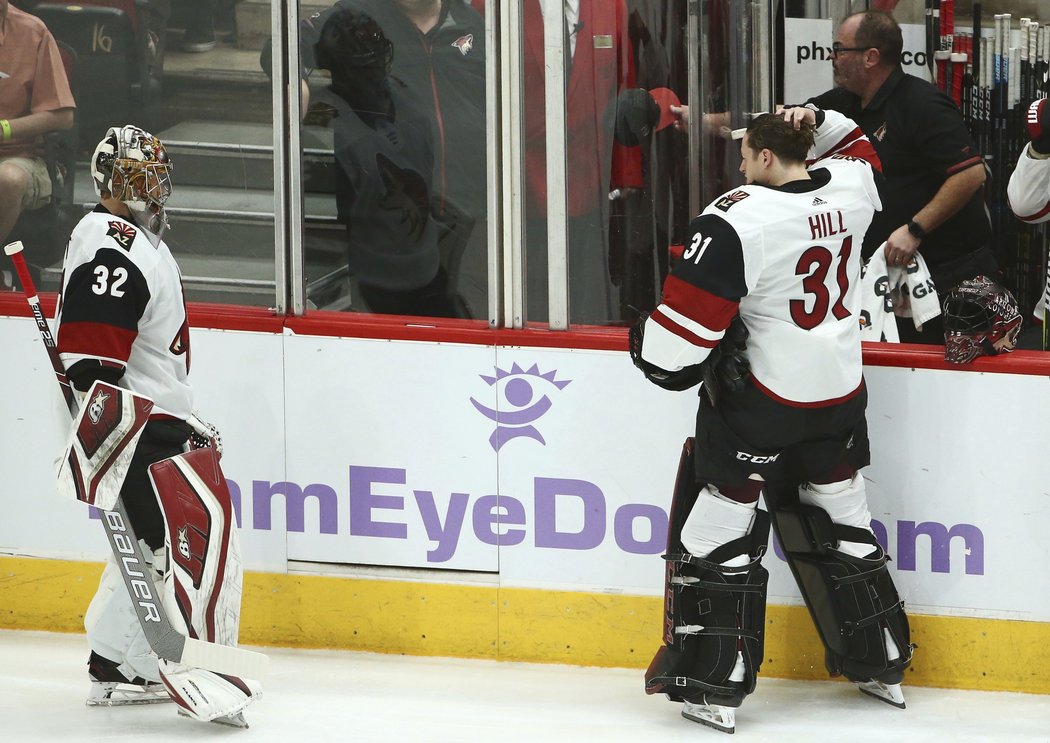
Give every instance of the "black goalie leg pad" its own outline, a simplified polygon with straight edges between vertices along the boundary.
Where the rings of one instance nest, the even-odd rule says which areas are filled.
[[[749,535],[720,546],[704,560],[686,553],[676,535],[667,554],[664,621],[664,646],[657,652],[646,673],[646,693],[666,693],[671,700],[736,707],[754,690],[764,651],[764,621],[768,573],[760,564],[768,542],[769,518],[765,511],[758,510]],[[738,681],[730,680],[740,652],[744,665],[744,678]],[[742,555],[747,556],[749,562],[739,567],[726,567],[720,563]]]
[[[824,509],[795,502],[777,507],[773,514],[774,529],[826,650],[825,659],[827,669],[832,676],[842,675],[854,682],[877,680],[889,684],[900,683],[911,659],[913,649],[907,616],[887,566],[888,557],[868,530],[834,523]],[[861,559],[836,550],[842,541],[871,544],[873,553]],[[889,634],[899,654],[893,659],[887,648],[884,632]]]

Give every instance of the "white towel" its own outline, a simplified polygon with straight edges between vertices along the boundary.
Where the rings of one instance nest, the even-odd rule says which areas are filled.
[[[878,248],[862,271],[861,332],[862,340],[875,341],[899,342],[899,336],[893,315],[912,318],[917,330],[921,330],[924,324],[941,313],[940,302],[926,263],[918,252],[907,266],[888,267],[885,258],[885,243]]]

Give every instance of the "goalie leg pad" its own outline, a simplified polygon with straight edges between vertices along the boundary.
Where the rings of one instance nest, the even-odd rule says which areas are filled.
[[[244,708],[262,695],[261,684],[256,681],[213,672],[163,660],[159,664],[161,678],[171,698],[186,715],[194,719],[205,722],[214,721],[243,726],[243,718],[236,722]]]
[[[682,544],[683,530],[697,507],[699,498],[717,498],[695,482],[692,439],[685,441],[670,511],[666,572],[664,618],[664,642],[645,673],[646,693],[666,693],[671,700],[736,707],[754,690],[764,651],[764,615],[768,572],[760,564],[768,541],[769,515],[759,510],[748,516],[750,530],[720,546],[701,559],[686,551]],[[737,668],[738,652],[743,661],[742,677]],[[688,530],[708,536],[705,529]]]
[[[768,541],[769,521],[766,512],[757,509],[750,534],[717,548],[705,560],[686,553],[666,554],[665,622],[664,645],[656,654],[646,673],[646,693],[666,693],[672,700],[736,707],[754,690],[764,653],[764,618],[768,573],[760,564]],[[724,564],[742,556],[747,559],[743,565],[731,567]],[[739,654],[743,661],[743,674],[735,673]]]
[[[912,650],[908,620],[887,566],[888,558],[869,528],[835,523],[826,511],[820,507],[797,502],[797,489],[792,493],[785,489],[778,495],[773,515],[774,528],[826,650],[826,667],[833,676],[843,675],[855,683],[876,680],[888,684],[900,683],[911,659]],[[841,548],[847,545],[866,546],[865,556],[859,557]]]
[[[167,551],[170,567],[165,580],[165,604],[174,626],[193,638],[233,646],[237,645],[242,582],[242,567],[231,498],[214,448],[203,448],[164,460],[150,466],[150,477],[164,513]]]

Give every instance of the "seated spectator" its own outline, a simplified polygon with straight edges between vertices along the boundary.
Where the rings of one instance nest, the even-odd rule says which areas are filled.
[[[10,5],[8,0],[0,0],[0,144],[0,242],[5,243],[22,212],[38,209],[48,204],[51,198],[52,186],[47,166],[43,159],[43,134],[73,127],[75,104],[56,42],[42,21]],[[0,282],[12,286],[13,282],[0,278]]]
[[[443,232],[433,212],[431,177],[434,159],[430,127],[426,117],[413,111],[404,94],[404,84],[389,75],[395,48],[374,18],[348,5],[327,16],[316,47],[317,67],[331,71],[332,84],[321,93],[318,103],[331,109],[336,164],[336,196],[338,217],[347,227],[349,267],[370,310],[378,313],[454,317],[457,313],[448,289],[448,277],[440,262],[439,240]]]

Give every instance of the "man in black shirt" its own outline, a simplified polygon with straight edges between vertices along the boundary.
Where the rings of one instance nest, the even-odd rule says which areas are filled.
[[[924,257],[941,296],[963,280],[982,273],[993,276],[997,267],[988,243],[992,231],[980,190],[987,176],[983,161],[954,102],[934,85],[903,72],[900,62],[903,44],[900,27],[890,15],[873,9],[846,17],[837,30],[832,55],[836,88],[811,100],[822,109],[838,110],[856,121],[873,144],[882,163],[885,186],[882,190],[883,211],[876,214],[864,240],[863,255],[867,258],[885,241],[885,254],[889,265],[906,265],[917,251]],[[943,328],[939,317],[917,332],[910,320],[899,323],[901,341],[943,344]]]

